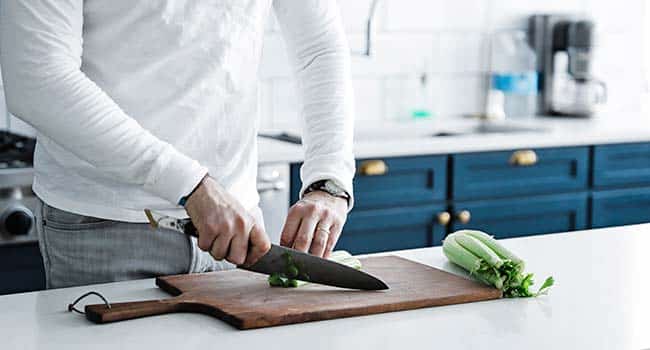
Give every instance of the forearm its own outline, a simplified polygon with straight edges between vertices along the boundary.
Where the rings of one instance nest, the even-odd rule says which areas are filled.
[[[12,113],[34,126],[38,131],[93,167],[97,174],[123,182],[141,185],[149,191],[174,203],[200,181],[206,171],[197,162],[179,152],[147,131],[128,115],[98,86],[81,71],[81,35],[83,19],[83,0],[40,0],[36,1],[20,0],[2,0],[0,39],[2,45],[0,57],[8,107]]]
[[[273,3],[286,40],[290,56],[295,69],[298,89],[302,99],[301,114],[304,119],[303,139],[305,154],[305,160],[301,174],[303,185],[301,193],[313,182],[323,179],[332,179],[352,195],[352,179],[354,174],[353,139],[353,96],[350,79],[349,50],[335,0],[309,0],[305,1],[287,0],[277,0]]]

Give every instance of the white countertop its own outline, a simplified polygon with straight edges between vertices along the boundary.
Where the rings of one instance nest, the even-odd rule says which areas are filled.
[[[603,349],[650,349],[650,275],[647,271],[650,264],[650,225],[630,226],[505,240],[504,244],[526,259],[529,271],[536,273],[538,282],[552,273],[556,280],[556,285],[547,296],[534,299],[507,299],[276,327],[256,330],[240,331],[212,317],[195,314],[173,314],[104,325],[89,324],[82,316],[66,312],[67,304],[85,291],[97,290],[114,302],[162,298],[167,295],[156,288],[153,279],[56,290],[0,297],[0,348],[5,349],[174,349],[340,349]],[[439,247],[398,252],[401,256],[457,273],[458,269],[447,263]]]
[[[464,119],[445,119],[437,121],[431,121],[400,123],[375,123],[371,125],[357,125],[354,150],[356,159],[362,158],[459,153],[504,150],[527,148],[541,148],[650,141],[650,117],[643,114],[628,116],[604,115],[588,119],[558,118],[543,118],[539,117],[526,121],[510,122],[517,126],[540,128],[544,130],[540,132],[528,132],[473,134],[439,137],[430,137],[433,133],[459,131],[477,125],[480,121]],[[301,162],[303,158],[302,146],[260,137],[259,146],[259,158],[261,163],[278,162]],[[297,130],[288,130],[297,135]]]

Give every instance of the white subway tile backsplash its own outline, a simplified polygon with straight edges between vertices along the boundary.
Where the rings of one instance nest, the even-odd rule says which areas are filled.
[[[489,0],[488,21],[488,30],[502,29],[525,28],[527,17],[532,14],[551,13],[572,13],[585,14],[585,0],[528,0],[524,1],[520,0]]]
[[[357,122],[408,119],[408,111],[413,107],[418,75],[428,73],[430,83],[427,94],[431,108],[438,118],[480,113],[483,109],[487,80],[484,74],[489,70],[487,57],[490,32],[503,29],[525,28],[527,16],[536,13],[571,13],[590,17],[595,20],[597,29],[594,74],[605,81],[610,88],[610,101],[607,108],[618,110],[630,109],[647,88],[643,51],[644,39],[642,32],[646,0],[633,0],[622,2],[594,0],[380,0],[375,25],[376,32],[372,57],[352,56],[353,83],[356,96]],[[277,24],[272,18],[269,22],[260,72],[263,83],[261,109],[266,111],[262,125],[274,127],[290,126],[296,128],[300,120],[296,108],[296,95],[291,82],[292,72]],[[371,0],[338,0],[352,53],[359,53],[365,46],[365,27]]]
[[[606,33],[621,32],[633,32],[639,34],[643,32],[643,28],[645,7],[649,6],[647,0],[623,1],[583,0],[585,3],[585,13],[596,20],[596,27],[598,32]]]
[[[485,92],[487,89],[487,80],[485,75],[481,74],[471,74],[467,75],[442,75],[434,76],[432,80],[433,88],[433,109],[438,118],[444,118],[453,116],[472,115],[480,114],[484,111],[485,99]]]
[[[369,17],[372,0],[339,0],[338,2],[342,19],[346,32],[351,33],[361,33],[366,31],[366,24]],[[373,24],[375,29],[382,30],[385,22],[385,8],[383,0],[379,0],[376,10]]]
[[[422,31],[443,30],[455,30],[480,29],[484,27],[487,1],[481,0],[385,0],[387,5],[387,22],[386,26],[388,31],[403,31],[418,30]]]
[[[382,118],[382,107],[380,101],[383,101],[382,92],[382,79],[353,79],[353,87],[355,99],[355,122],[375,121]]]
[[[426,109],[434,113],[433,106],[433,83],[430,73],[421,72],[418,74],[386,77],[383,84],[384,92],[383,109],[384,107],[384,120],[397,121],[407,121],[412,119],[412,113],[415,109],[419,110]],[[422,85],[422,74],[426,74],[426,84]]]
[[[434,47],[436,46],[436,36],[428,33],[409,33],[405,34],[399,33],[388,33],[386,34],[379,34],[375,37],[373,55],[369,57],[354,55],[352,58],[352,72],[353,76],[384,76],[400,74],[406,74],[430,68],[433,58]],[[353,47],[360,47],[363,37],[358,35],[349,35],[349,41]]]
[[[438,44],[435,49],[433,71],[437,73],[454,73],[485,72],[487,69],[487,44],[486,35],[482,32],[445,32],[439,34]]]

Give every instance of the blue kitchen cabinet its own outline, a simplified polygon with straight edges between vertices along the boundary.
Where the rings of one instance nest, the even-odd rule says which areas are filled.
[[[0,295],[41,290],[45,288],[45,281],[43,264],[38,245],[37,243],[27,243],[23,244],[14,244],[0,247]]]
[[[588,225],[587,219],[588,209],[588,192],[543,195],[515,198],[454,202],[452,210],[454,217],[451,230],[468,229],[475,229],[488,232],[498,238],[505,238],[586,229]]]
[[[650,187],[642,187],[638,188],[632,188],[615,190],[599,191],[592,192],[592,204],[591,215],[592,227],[596,228],[603,227],[643,223],[650,222]]]
[[[586,190],[588,186],[589,162],[589,147],[570,147],[566,148],[538,149],[474,153],[456,155],[452,155],[452,199],[457,200],[463,200],[489,198],[494,198]]]
[[[351,212],[338,243],[335,249],[343,249],[356,254],[425,247],[440,244],[446,233],[446,228],[438,223],[438,214],[446,212],[444,204],[434,204],[436,205],[412,206],[404,206],[391,208],[364,210],[355,210]]]
[[[393,206],[423,204],[445,200],[447,188],[447,156],[420,156],[418,157],[407,157],[357,160],[356,164],[357,172],[354,181],[355,203],[355,210],[360,209],[379,208]],[[291,168],[291,203],[297,202],[301,186],[300,175],[300,164],[294,164]]]
[[[594,147],[593,166],[593,186],[599,189],[612,187],[639,186],[650,185],[650,143],[632,143],[628,144],[603,145]]]

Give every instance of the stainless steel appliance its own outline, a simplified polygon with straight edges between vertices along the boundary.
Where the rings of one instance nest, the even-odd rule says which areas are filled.
[[[290,201],[290,185],[289,187],[290,175],[289,164],[285,163],[269,164],[262,164],[258,167],[257,188],[260,198],[260,207],[263,213],[266,231],[273,243],[279,243],[281,231],[288,213]]]
[[[32,164],[35,139],[4,131],[0,131],[0,295],[11,293],[31,291],[43,289],[45,285],[43,266],[35,232],[33,211],[36,205],[37,200],[31,189],[33,175]]]
[[[28,243],[37,241],[34,229],[34,220],[33,211],[36,204],[36,198],[31,189],[33,173],[32,167],[33,153],[35,145],[35,139],[5,131],[0,131],[0,246],[22,243]]]
[[[538,105],[539,114],[547,115],[587,117],[596,112],[599,106],[606,102],[607,89],[605,83],[596,78],[592,74],[594,25],[592,21],[574,16],[566,15],[553,15],[541,14],[530,16],[528,25],[530,43],[537,55],[537,67],[540,74],[540,91]]]

